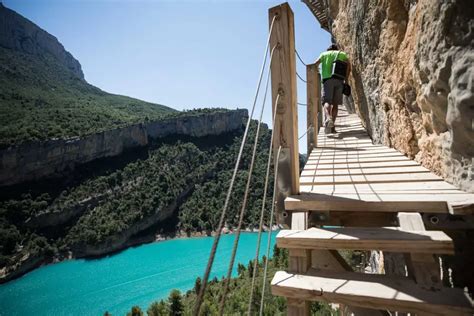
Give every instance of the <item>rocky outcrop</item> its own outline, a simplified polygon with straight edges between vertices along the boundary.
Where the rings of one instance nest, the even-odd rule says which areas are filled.
[[[5,7],[0,2],[0,46],[19,51],[24,53],[36,55],[40,57],[45,57],[45,55],[49,55],[56,59],[59,63],[63,65],[79,78],[84,80],[84,75],[82,71],[80,63],[70,54],[56,38],[25,18],[13,11]]]
[[[184,135],[198,137],[209,135],[217,135],[241,128],[244,118],[248,116],[247,110],[228,111],[202,114],[185,115],[153,122],[136,124],[126,127],[106,131],[79,138],[65,139],[56,139],[43,142],[31,142],[0,150],[0,186],[4,186],[42,179],[46,177],[63,177],[65,172],[73,170],[76,166],[102,158],[118,156],[127,150],[147,146],[150,140],[171,135]]]
[[[338,44],[349,53],[353,66],[351,82],[356,109],[374,141],[394,147],[465,191],[474,192],[474,133],[473,128],[474,106],[474,7],[471,0],[422,1],[408,0],[361,1],[357,0],[329,0],[328,13],[331,23],[329,28]]]

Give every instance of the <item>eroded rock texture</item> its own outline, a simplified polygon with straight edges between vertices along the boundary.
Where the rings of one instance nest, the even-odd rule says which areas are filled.
[[[353,72],[351,80],[356,108],[374,141],[394,147],[465,191],[474,192],[474,133],[473,129],[474,109],[474,6],[472,0],[426,0],[422,1],[406,0],[330,0],[328,13],[332,22],[332,34],[342,49],[349,53],[353,64]]]
[[[44,141],[30,142],[0,150],[0,187],[17,184],[28,181],[40,180],[46,177],[62,177],[66,171],[72,171],[76,166],[102,158],[118,156],[128,150],[132,150],[149,145],[149,140],[174,135],[182,135],[196,137],[201,137],[209,135],[217,135],[233,131],[242,127],[243,121],[249,116],[246,109],[234,110],[189,116],[175,117],[145,123],[133,124],[129,126],[110,130],[85,136],[68,139],[55,139]]]

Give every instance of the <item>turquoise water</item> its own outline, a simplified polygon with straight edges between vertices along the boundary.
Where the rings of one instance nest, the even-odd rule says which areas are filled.
[[[151,302],[157,299],[166,298],[172,289],[177,288],[183,292],[192,288],[197,277],[202,275],[206,266],[213,238],[205,237],[202,238],[179,239],[148,244],[128,249],[117,254],[100,259],[67,261],[42,267],[33,271],[18,279],[0,286],[0,315],[103,315],[106,310],[115,315],[125,315],[133,305],[138,305],[145,310]],[[221,239],[211,277],[225,275],[235,235],[224,235]],[[234,271],[235,276],[237,261],[246,264],[254,257],[257,237],[257,233],[242,233],[240,241]],[[267,238],[265,233],[262,243],[263,249],[266,249]],[[272,250],[274,242],[275,233],[272,237]]]

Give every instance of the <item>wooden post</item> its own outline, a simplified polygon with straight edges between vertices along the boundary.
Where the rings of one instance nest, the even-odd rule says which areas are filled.
[[[276,215],[278,223],[291,227],[291,217],[284,211],[284,200],[288,195],[299,194],[299,168],[297,103],[296,90],[296,71],[294,33],[294,18],[293,13],[288,3],[284,3],[269,9],[269,23],[271,24],[274,17],[276,17],[270,39],[270,49],[276,47],[271,65],[272,97],[273,110],[277,113],[275,118],[274,127],[275,138],[274,141],[274,158],[281,145],[280,161],[276,162],[279,166],[278,183],[275,184],[277,189],[276,210]],[[275,103],[279,94],[278,104]]]
[[[317,137],[319,129],[318,120],[318,114],[320,99],[320,88],[321,90],[318,68],[315,64],[310,64],[306,66],[307,86],[307,126],[308,130],[307,139],[307,152],[309,157],[312,151],[317,145]]]

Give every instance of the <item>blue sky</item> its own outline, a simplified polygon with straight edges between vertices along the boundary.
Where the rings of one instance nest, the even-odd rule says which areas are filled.
[[[125,95],[169,106],[179,110],[201,107],[251,108],[268,31],[268,9],[281,1],[171,1],[133,0],[3,0],[4,5],[23,15],[56,37],[80,62],[87,81],[108,92]],[[295,15],[296,48],[307,63],[313,63],[317,57],[330,43],[329,34],[322,29],[305,4],[299,1],[289,1]],[[299,135],[306,131],[306,108],[299,107]],[[306,100],[306,85],[302,82],[298,82],[298,99],[305,104]],[[263,119],[267,123],[272,122],[269,102]],[[297,61],[298,72],[305,77],[305,67]],[[300,152],[306,152],[306,141],[304,137],[300,142]]]

